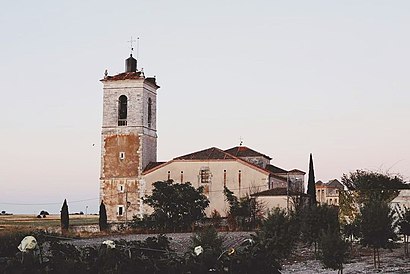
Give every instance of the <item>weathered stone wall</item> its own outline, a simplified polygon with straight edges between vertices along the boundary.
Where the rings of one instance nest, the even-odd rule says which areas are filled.
[[[100,191],[101,195],[100,199],[103,200],[106,207],[107,213],[107,219],[112,222],[113,221],[121,221],[132,220],[132,216],[140,213],[140,200],[139,181],[134,178],[123,178],[117,179],[102,180],[100,186]],[[119,206],[123,206],[123,211],[122,215],[119,215]]]
[[[141,214],[141,202],[140,195],[142,190],[139,182],[141,172],[150,161],[156,161],[157,149],[156,120],[156,87],[141,78],[140,79],[109,81],[103,81],[104,86],[103,103],[103,114],[101,156],[100,193],[100,200],[103,200],[106,206],[108,221],[120,221],[131,220],[133,215],[137,214]],[[127,98],[127,121],[126,125],[118,126],[118,119],[119,97],[124,94]],[[151,101],[151,125],[148,124],[148,106],[149,98]],[[119,207],[123,207],[123,214],[119,216]],[[125,153],[122,160],[119,153]]]
[[[140,154],[139,150],[140,146],[140,136],[133,134],[123,134],[119,135],[115,134],[113,135],[104,135],[102,157],[102,168],[101,179],[112,178],[137,177],[139,173],[138,172],[140,161]],[[120,153],[124,153],[124,157],[122,160],[120,157]]]

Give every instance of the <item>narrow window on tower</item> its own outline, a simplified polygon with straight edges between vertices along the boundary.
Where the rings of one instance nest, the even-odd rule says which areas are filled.
[[[171,178],[171,173],[172,172],[168,171],[167,176],[167,180],[170,180]]]
[[[119,205],[118,207],[118,211],[117,212],[118,216],[122,216],[124,212],[124,206],[123,205]]]
[[[119,154],[119,158],[120,160],[124,160],[125,158],[125,152],[120,152]]]
[[[118,103],[118,126],[126,126],[127,124],[127,98],[125,95],[121,95],[119,98]]]
[[[226,183],[227,177],[226,170],[222,171],[224,172],[223,177],[223,183],[224,187],[226,187]]]
[[[151,128],[152,122],[152,102],[151,98],[148,98],[148,127]]]
[[[180,180],[181,178],[180,182],[183,183],[183,175],[184,177],[183,171],[181,171],[181,174],[180,178],[181,176]]]

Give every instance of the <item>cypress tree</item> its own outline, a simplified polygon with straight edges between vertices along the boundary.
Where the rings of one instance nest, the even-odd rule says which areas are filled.
[[[311,205],[315,205],[316,203],[316,196],[315,179],[313,163],[313,158],[311,152],[310,154],[309,169],[308,186],[307,193],[309,197],[309,204]]]
[[[62,232],[66,232],[68,230],[69,224],[69,217],[68,206],[66,200],[67,199],[65,199],[60,212],[61,212],[61,226]]]
[[[100,205],[99,212],[99,225],[100,231],[102,231],[107,230],[108,226],[107,220],[107,216],[105,204],[104,204],[102,200]]]

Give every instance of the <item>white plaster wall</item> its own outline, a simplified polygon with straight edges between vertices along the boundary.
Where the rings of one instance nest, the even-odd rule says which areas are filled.
[[[286,195],[281,195],[283,196],[262,196],[256,197],[256,201],[262,203],[262,204],[264,208],[264,214],[268,216],[268,212],[275,208],[279,208],[287,211],[288,199]],[[291,199],[289,199],[289,209],[293,208],[292,207]]]

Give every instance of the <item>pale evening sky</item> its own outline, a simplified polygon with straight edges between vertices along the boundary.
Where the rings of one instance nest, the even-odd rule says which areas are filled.
[[[214,146],[225,149],[238,145],[241,136],[245,145],[273,157],[273,164],[286,169],[296,168],[308,171],[309,152],[313,153],[317,180],[327,181],[357,169],[381,170],[401,174],[408,180],[410,176],[410,92],[410,35],[410,1],[328,1],[220,1],[49,1],[6,1],[0,9],[0,89],[1,93],[0,108],[1,139],[0,146],[0,209],[15,213],[38,213],[42,208],[57,214],[65,197],[71,211],[98,212],[100,157],[100,133],[102,113],[102,79],[105,68],[112,75],[124,71],[124,59],[129,56],[129,36],[140,37],[138,68],[143,67],[146,76],[156,76],[161,87],[158,91],[158,160],[164,161],[188,153]]]

